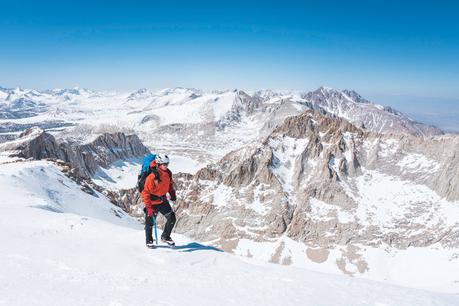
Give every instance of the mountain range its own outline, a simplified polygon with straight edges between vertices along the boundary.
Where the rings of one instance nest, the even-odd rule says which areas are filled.
[[[406,286],[448,292],[458,292],[459,259],[459,136],[445,133],[436,127],[417,122],[397,110],[372,103],[354,91],[322,87],[310,92],[260,90],[256,91],[231,90],[206,92],[198,89],[172,88],[155,92],[145,89],[127,93],[98,92],[80,88],[44,91],[0,88],[0,152],[23,160],[47,158],[55,162],[65,162],[72,171],[72,179],[85,187],[102,193],[131,216],[142,219],[142,205],[135,187],[140,158],[149,151],[169,153],[178,191],[176,232],[235,254],[276,263],[394,283]]]

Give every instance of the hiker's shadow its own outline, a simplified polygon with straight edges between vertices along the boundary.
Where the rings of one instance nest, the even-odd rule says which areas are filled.
[[[189,252],[205,250],[221,252],[223,252],[223,251],[217,248],[210,246],[203,245],[195,242],[192,242],[185,245],[176,245],[176,246],[172,248],[178,250],[181,252]],[[157,248],[171,248],[168,246],[157,246]]]

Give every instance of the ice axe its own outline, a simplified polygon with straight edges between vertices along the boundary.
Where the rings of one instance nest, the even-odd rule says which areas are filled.
[[[154,228],[155,237],[156,245],[158,245],[158,238],[157,231],[156,218],[156,214],[155,214],[152,216]]]

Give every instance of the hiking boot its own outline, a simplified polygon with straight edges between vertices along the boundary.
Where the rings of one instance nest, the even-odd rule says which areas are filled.
[[[155,248],[154,242],[152,239],[151,241],[147,241],[146,244],[147,248]]]
[[[168,238],[164,237],[161,237],[161,242],[168,244],[170,246],[175,246],[175,242],[169,237]]]

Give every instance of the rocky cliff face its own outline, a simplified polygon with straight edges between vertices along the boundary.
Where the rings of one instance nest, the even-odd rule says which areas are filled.
[[[136,135],[126,135],[122,133],[102,134],[89,143],[85,144],[79,144],[62,142],[58,143],[52,135],[38,128],[31,128],[22,133],[17,139],[0,145],[0,150],[5,151],[10,151],[13,155],[24,158],[43,159],[48,158],[59,159],[70,164],[79,171],[79,174],[86,177],[90,177],[94,174],[98,167],[106,167],[117,160],[133,157],[143,156],[149,152]]]
[[[176,230],[201,241],[208,241],[220,248],[252,256],[253,249],[247,246],[247,242],[271,243],[271,261],[287,264],[291,262],[294,251],[286,239],[304,244],[307,248],[306,257],[317,263],[324,262],[335,251],[337,269],[347,274],[366,273],[371,267],[363,249],[370,248],[393,250],[405,250],[411,247],[426,247],[435,246],[454,251],[459,249],[459,159],[459,137],[452,135],[426,138],[404,135],[378,134],[361,129],[346,121],[320,111],[308,111],[303,114],[288,118],[266,138],[227,155],[219,162],[202,169],[193,176],[181,174],[174,176],[179,196],[176,207],[178,218]],[[135,191],[122,191],[120,197],[133,215],[141,216],[141,204]]]
[[[179,193],[177,231],[203,241],[211,241],[217,246],[230,251],[235,250],[240,242],[246,239],[253,241],[275,241],[281,237],[287,237],[315,248],[328,249],[344,246],[356,258],[359,245],[378,247],[385,245],[398,249],[405,249],[411,246],[427,246],[438,243],[445,247],[459,248],[459,218],[448,215],[453,211],[459,211],[459,162],[457,154],[459,150],[459,136],[446,136],[423,138],[407,135],[392,135],[372,133],[359,128],[347,121],[321,111],[308,111],[298,116],[290,117],[262,141],[230,153],[219,162],[202,169],[194,175],[178,175],[175,179]],[[125,202],[138,203],[130,208],[131,213],[140,212],[141,203],[133,191],[123,191]],[[360,269],[364,266],[363,261],[358,261]]]

